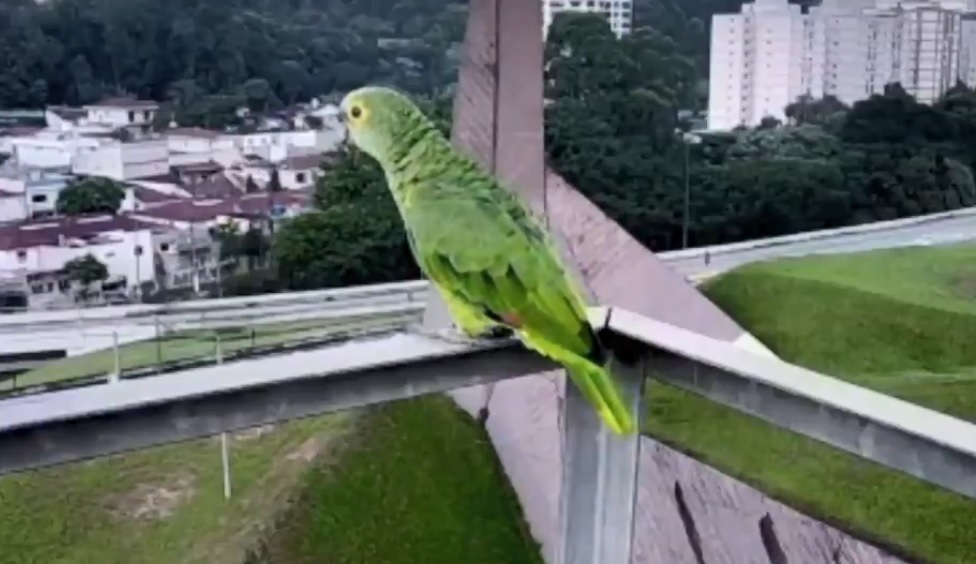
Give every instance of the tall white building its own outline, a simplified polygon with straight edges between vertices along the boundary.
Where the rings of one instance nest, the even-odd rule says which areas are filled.
[[[555,14],[568,11],[601,13],[605,15],[612,31],[619,37],[631,32],[633,17],[633,5],[632,0],[543,0],[543,32],[546,36]]]
[[[921,102],[932,103],[959,79],[976,85],[976,25],[966,19],[967,13],[976,10],[976,0],[825,0],[806,14],[786,0],[756,0],[737,14],[713,15],[708,125],[709,129],[730,129],[740,125],[755,126],[767,115],[783,121],[785,106],[806,94],[816,99],[829,94],[848,104],[883,91],[885,85],[896,81]]]

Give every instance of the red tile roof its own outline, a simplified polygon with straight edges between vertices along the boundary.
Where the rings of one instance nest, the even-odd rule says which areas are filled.
[[[133,189],[133,194],[136,199],[144,203],[155,203],[187,199],[179,194],[167,193],[139,186],[135,186]]]
[[[280,163],[280,167],[294,170],[305,170],[316,169],[321,166],[326,157],[320,153],[292,156],[282,160]]]
[[[296,191],[285,191],[271,195],[267,193],[245,194],[222,199],[198,200],[184,200],[161,203],[137,212],[136,215],[150,218],[183,222],[202,222],[211,221],[220,216],[258,216],[266,214],[269,209],[272,196],[276,205],[290,207],[303,207],[311,205],[312,198],[308,193]]]
[[[161,204],[136,212],[139,216],[170,221],[189,222],[202,222],[211,221],[222,215],[232,215],[236,208],[231,200],[192,200],[186,199]]]
[[[197,198],[220,199],[229,198],[242,194],[242,188],[238,187],[226,174],[215,174],[197,184],[185,186],[185,189]]]
[[[261,193],[247,194],[237,199],[237,206],[241,213],[252,215],[258,215],[267,213],[271,203],[272,195],[265,192]],[[312,199],[310,195],[306,193],[298,191],[284,191],[273,194],[274,203],[279,206],[298,207],[311,205]]]
[[[70,239],[89,239],[103,233],[114,231],[133,231],[156,228],[159,226],[125,215],[92,215],[88,216],[49,218],[28,221],[6,226],[0,226],[0,250],[24,249],[39,246],[57,246],[63,237]]]

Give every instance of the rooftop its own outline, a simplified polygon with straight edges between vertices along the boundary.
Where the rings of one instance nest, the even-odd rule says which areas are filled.
[[[141,100],[131,97],[115,97],[111,98],[107,98],[95,103],[87,105],[84,108],[119,108],[133,110],[142,110],[155,109],[160,106],[157,102],[149,100]]]
[[[30,126],[9,126],[7,127],[0,127],[0,137],[31,136],[45,129],[44,127]]]
[[[134,231],[154,228],[159,226],[125,215],[86,215],[88,216],[48,218],[37,220],[30,220],[12,225],[0,226],[0,250],[14,250],[40,246],[59,246],[64,239],[80,239],[89,240],[103,233],[115,231]]]
[[[222,135],[220,132],[194,127],[181,128],[177,127],[165,131],[166,136],[178,136],[196,138],[212,140],[218,138]]]
[[[203,222],[212,221],[221,216],[238,217],[250,217],[266,215],[273,201],[275,205],[291,207],[296,206],[300,207],[310,205],[313,198],[308,193],[295,191],[286,191],[271,195],[267,193],[241,194],[229,197],[208,199],[199,198],[192,200],[187,199],[165,202],[139,211],[136,215],[149,218],[183,222]]]

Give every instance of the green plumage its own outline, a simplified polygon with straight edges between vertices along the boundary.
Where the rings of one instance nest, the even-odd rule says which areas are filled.
[[[342,102],[351,141],[380,162],[400,212],[418,264],[441,293],[456,324],[468,335],[477,336],[498,325],[510,327],[525,345],[565,366],[574,383],[580,388],[611,430],[623,434],[636,432],[636,421],[606,367],[604,353],[586,318],[586,304],[545,231],[521,200],[480,169],[472,160],[457,152],[432,124],[408,99],[392,90],[369,87],[351,92]]]

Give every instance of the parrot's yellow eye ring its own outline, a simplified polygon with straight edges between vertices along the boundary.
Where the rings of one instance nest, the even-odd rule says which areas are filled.
[[[351,118],[358,119],[362,116],[362,109],[357,105],[358,106],[353,106],[350,111]]]

